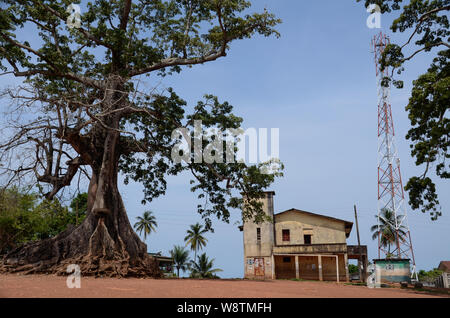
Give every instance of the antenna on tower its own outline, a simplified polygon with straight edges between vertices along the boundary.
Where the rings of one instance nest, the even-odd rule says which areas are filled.
[[[375,59],[376,73],[378,80],[378,219],[378,258],[395,259],[409,259],[411,263],[411,278],[418,279],[417,274],[414,254],[407,214],[404,190],[401,177],[400,162],[395,143],[395,133],[390,101],[390,82],[389,68],[387,67],[381,70],[380,59],[386,47],[390,42],[388,37],[381,32],[374,36],[371,43]],[[390,225],[393,229],[386,231],[380,231],[381,220],[387,223],[383,216],[384,211],[389,211],[392,215],[392,219],[394,223]]]

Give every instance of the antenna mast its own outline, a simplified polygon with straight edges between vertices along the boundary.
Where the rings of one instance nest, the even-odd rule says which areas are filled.
[[[395,145],[395,133],[390,101],[390,89],[391,81],[390,68],[381,69],[380,59],[387,45],[390,44],[389,38],[381,32],[372,39],[372,46],[375,57],[376,74],[378,79],[378,258],[387,258],[410,259],[412,267],[412,277],[417,278],[415,260],[408,221],[407,214],[404,190],[402,183],[400,167],[400,162]],[[388,224],[390,223],[385,218],[385,210],[392,214],[392,220],[391,229],[380,233],[381,222]]]

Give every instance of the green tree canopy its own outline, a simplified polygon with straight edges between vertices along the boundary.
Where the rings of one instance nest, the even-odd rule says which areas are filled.
[[[184,240],[186,242],[186,246],[189,245],[192,251],[193,250],[194,252],[194,259],[196,259],[197,255],[197,251],[203,248],[206,244],[208,240],[204,237],[204,235],[208,230],[198,223],[195,224],[190,226],[190,229],[187,230],[187,234]]]
[[[156,231],[157,224],[156,217],[154,216],[152,211],[145,211],[142,216],[138,216],[137,219],[138,221],[134,224],[134,228],[138,231],[140,235],[144,232],[144,240],[146,240],[147,236],[148,235],[152,232]]]
[[[353,264],[349,264],[348,267],[350,275],[351,274],[359,273],[359,270],[358,266]]]
[[[182,246],[174,246],[174,247],[170,252],[171,256],[173,259],[175,267],[177,270],[177,277],[180,277],[180,270],[185,271],[189,268],[189,262],[190,264],[189,255],[189,251],[187,250]]]
[[[191,273],[190,277],[195,278],[217,278],[217,275],[215,273],[223,271],[220,269],[215,269],[214,266],[214,259],[211,259],[211,260],[207,257],[206,253],[202,253],[204,254],[198,256],[196,261],[192,262],[191,267]]]
[[[372,237],[373,240],[379,240],[381,245],[381,246],[389,248],[387,252],[388,257],[395,256],[391,254],[391,246],[394,245],[395,247],[397,240],[397,235],[400,242],[403,238],[404,240],[407,234],[405,225],[401,224],[402,216],[398,216],[396,221],[395,216],[391,210],[385,208],[381,210],[380,215],[376,215],[377,223],[371,227]],[[396,224],[400,224],[398,231],[398,235],[396,228]],[[399,252],[397,248],[397,253]]]
[[[74,219],[71,224],[78,225],[83,221],[87,214],[88,208],[87,204],[88,202],[88,194],[86,193],[80,193],[72,200],[70,206],[71,212],[70,212]]]
[[[131,180],[141,183],[144,189],[143,203],[165,194],[168,176],[187,172],[192,174],[192,189],[202,201],[197,208],[207,226],[211,228],[211,215],[228,222],[231,208],[242,208],[241,191],[248,197],[244,217],[256,217],[264,213],[255,200],[281,173],[264,174],[260,168],[268,165],[249,166],[241,162],[227,164],[219,160],[198,163],[193,151],[185,164],[173,160],[172,152],[179,141],[171,134],[177,129],[193,129],[196,120],[202,121],[203,129],[239,129],[243,120],[232,113],[233,106],[209,94],[195,105],[189,105],[171,89],[158,89],[159,77],[177,74],[193,66],[214,61],[227,55],[233,42],[259,35],[266,36],[279,35],[275,28],[281,21],[265,10],[260,13],[252,12],[250,2],[243,0],[118,0],[114,1],[32,0],[4,0],[0,12],[0,70],[2,75],[14,76],[24,81],[19,87],[5,89],[3,96],[9,97],[14,108],[9,115],[7,134],[0,136],[0,171],[10,184],[27,178],[42,185],[47,199],[52,199],[81,175],[89,178],[88,213],[83,222],[69,234],[36,244],[8,256],[7,261],[24,264],[45,256],[45,262],[35,267],[37,271],[61,271],[62,263],[82,259],[80,266],[84,274],[98,274],[99,267],[83,256],[94,255],[110,264],[109,269],[113,275],[155,274],[156,268],[149,265],[145,245],[133,231],[118,189],[118,174],[123,173],[126,184]],[[81,4],[80,24],[66,23],[77,21],[77,7],[73,4]],[[203,150],[212,140],[202,140]],[[28,40],[28,34],[33,34],[33,41]],[[131,266],[122,266],[125,261]],[[215,154],[219,146],[212,149]]]

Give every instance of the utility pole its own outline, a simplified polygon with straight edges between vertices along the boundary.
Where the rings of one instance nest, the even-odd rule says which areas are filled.
[[[363,278],[362,272],[362,268],[361,268],[363,263],[362,260],[361,246],[360,241],[359,227],[358,223],[357,210],[356,205],[354,205],[355,219],[356,228],[357,232],[358,248],[359,255],[358,264],[359,273],[360,279],[362,282],[365,282],[365,272]]]

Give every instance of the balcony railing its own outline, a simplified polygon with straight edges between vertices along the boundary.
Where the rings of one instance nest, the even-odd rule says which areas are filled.
[[[334,243],[332,244],[321,244],[299,245],[280,245],[274,246],[273,250],[274,254],[305,254],[328,253],[347,253],[347,244],[343,243]]]

